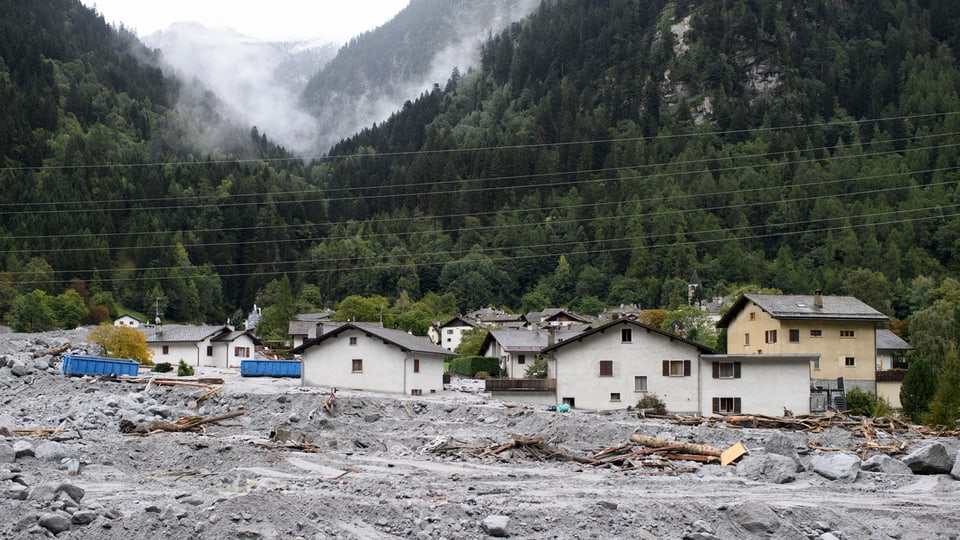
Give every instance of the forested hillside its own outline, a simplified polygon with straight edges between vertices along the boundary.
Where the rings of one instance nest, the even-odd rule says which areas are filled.
[[[951,332],[957,329],[959,221],[957,215],[958,145],[960,141],[960,14],[949,1],[749,1],[547,0],[528,18],[485,42],[479,68],[459,73],[305,167],[251,128],[224,133],[214,151],[203,150],[217,132],[205,129],[203,101],[216,98],[165,77],[127,33],[112,30],[72,0],[4,1],[0,24],[3,184],[0,248],[4,281],[0,312],[37,287],[58,295],[72,278],[82,279],[92,295],[151,313],[158,297],[166,316],[182,320],[215,320],[258,302],[298,309],[329,307],[350,295],[381,296],[402,311],[426,297],[424,318],[494,304],[520,311],[554,305],[590,312],[626,302],[671,310],[687,302],[686,280],[696,270],[707,297],[760,287],[791,293],[853,294],[901,321],[946,313]]]

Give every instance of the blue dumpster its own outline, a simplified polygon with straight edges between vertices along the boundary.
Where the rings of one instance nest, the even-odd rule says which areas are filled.
[[[279,360],[241,360],[241,376],[246,377],[292,377],[297,378],[301,377],[301,361]]]
[[[71,376],[98,375],[137,376],[140,366],[138,362],[131,360],[79,355],[64,355],[61,371],[64,375]]]

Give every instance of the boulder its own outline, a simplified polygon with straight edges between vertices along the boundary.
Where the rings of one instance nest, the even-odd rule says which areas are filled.
[[[38,521],[39,525],[40,525],[55,535],[70,530],[72,525],[70,517],[68,515],[58,512],[49,512],[41,515]]]
[[[845,452],[830,452],[814,456],[810,461],[810,467],[813,471],[822,476],[831,480],[837,480],[851,482],[856,480],[860,469],[861,460],[853,454]]]
[[[62,444],[54,441],[50,441],[39,444],[34,450],[35,457],[41,460],[50,461],[59,461],[68,456],[69,452]]]
[[[481,526],[484,532],[493,537],[509,537],[509,517],[502,515],[490,515],[483,519]]]
[[[960,449],[955,458],[953,467],[952,468],[950,474],[955,480],[960,480]]]
[[[939,442],[935,442],[918,449],[912,452],[903,458],[903,462],[916,474],[949,474],[954,466],[954,459],[949,455],[945,446]]]
[[[16,454],[15,447],[3,441],[0,441],[0,463],[13,463],[16,459]]]
[[[736,471],[738,476],[761,482],[765,482],[777,484],[783,484],[796,480],[797,464],[789,457],[777,454],[759,454],[747,456],[738,463]]]
[[[791,459],[796,463],[797,471],[803,471],[803,466],[795,444],[791,438],[782,433],[774,432],[765,442],[764,449],[767,454],[774,454],[787,457]]]
[[[906,464],[899,460],[883,454],[877,454],[864,461],[861,465],[861,470],[869,472],[877,472],[887,474],[913,474],[913,472]]]

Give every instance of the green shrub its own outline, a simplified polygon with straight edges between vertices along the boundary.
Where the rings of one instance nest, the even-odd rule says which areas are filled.
[[[489,373],[485,371],[478,371],[474,376],[474,378],[481,379],[486,379],[490,377]]]
[[[194,368],[186,364],[184,360],[180,359],[177,374],[179,376],[190,376],[194,375]]]
[[[547,378],[548,374],[548,363],[543,357],[537,356],[534,362],[528,366],[525,372],[525,377],[530,378]]]
[[[667,411],[664,401],[655,394],[647,393],[639,400],[636,406],[639,410],[648,409],[652,409],[652,413],[658,415],[666,415]]]
[[[171,372],[173,369],[172,364],[168,362],[160,362],[162,363],[157,363],[151,371],[161,373]]]
[[[846,392],[846,398],[847,408],[852,414],[869,417],[873,417],[874,413],[877,408],[877,398],[874,394],[861,390],[860,388],[854,387]]]
[[[499,377],[500,369],[499,359],[493,357],[473,356],[462,356],[452,360],[451,365],[451,371],[465,377],[476,377],[479,372],[485,372],[490,375]]]

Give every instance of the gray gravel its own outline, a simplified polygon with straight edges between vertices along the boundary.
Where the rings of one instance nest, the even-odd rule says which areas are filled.
[[[536,407],[508,407],[482,393],[474,381],[455,381],[451,390],[427,397],[410,397],[340,390],[340,407],[333,418],[318,409],[326,389],[301,387],[296,379],[243,379],[230,370],[202,371],[201,375],[225,378],[224,388],[198,403],[204,388],[67,378],[58,372],[59,358],[35,360],[33,352],[68,342],[76,352],[87,352],[83,330],[32,335],[0,332],[0,538],[222,538],[307,539],[362,538],[697,539],[762,538],[885,539],[956,538],[960,527],[960,483],[951,476],[960,444],[950,437],[936,440],[912,434],[880,434],[907,444],[904,454],[888,456],[841,451],[809,451],[808,442],[819,448],[854,448],[863,441],[842,428],[811,433],[680,425],[663,420],[640,419],[626,411],[603,414],[578,410],[563,415]],[[511,441],[513,435],[540,437],[573,454],[584,455],[627,442],[634,432],[725,448],[740,441],[751,451],[738,466],[682,464],[696,472],[667,475],[645,468],[627,472],[564,461],[538,461],[529,457],[479,458],[467,451]],[[170,422],[187,415],[210,416],[243,410],[244,414],[198,433],[162,433],[129,437],[119,432],[120,421]],[[439,443],[463,445],[464,452],[433,453],[429,450]],[[16,430],[62,428],[55,438]]]

